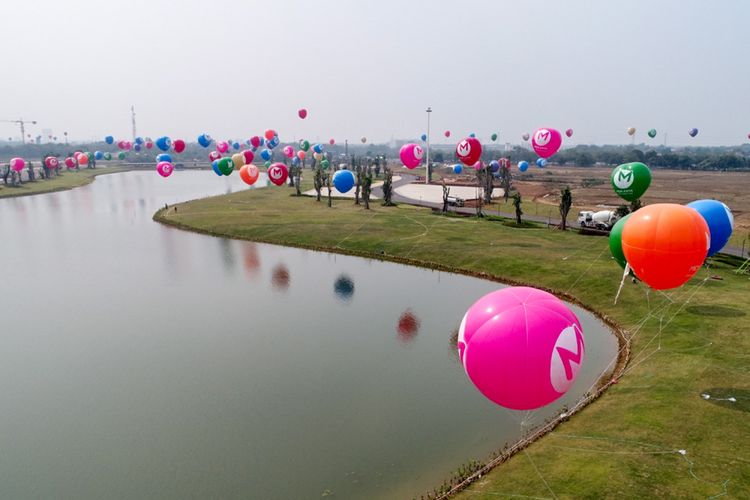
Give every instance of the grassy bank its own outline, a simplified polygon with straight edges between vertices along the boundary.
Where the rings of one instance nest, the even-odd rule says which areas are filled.
[[[451,268],[540,286],[566,293],[613,319],[627,331],[632,346],[631,361],[623,376],[596,402],[474,484],[461,495],[470,498],[496,498],[515,495],[539,498],[663,497],[704,498],[726,492],[730,498],[750,497],[750,337],[747,333],[749,277],[734,275],[732,264],[718,263],[682,288],[667,293],[647,292],[645,286],[626,283],[617,306],[612,304],[621,276],[620,268],[610,259],[606,239],[541,228],[513,228],[496,221],[434,215],[428,210],[403,205],[387,208],[376,205],[368,212],[346,200],[334,200],[333,209],[306,197],[291,197],[289,188],[273,188],[242,192],[183,204],[155,214],[159,221],[212,234],[394,259],[407,259],[431,267]],[[717,401],[733,395],[738,402]],[[700,395],[711,394],[709,401]]]
[[[41,179],[31,182],[25,182],[19,186],[6,186],[0,183],[0,198],[24,196],[66,190],[85,185],[91,183],[97,175],[116,173],[130,170],[126,167],[114,166],[92,168],[90,169],[85,168],[78,171],[64,171],[58,176],[47,179]]]

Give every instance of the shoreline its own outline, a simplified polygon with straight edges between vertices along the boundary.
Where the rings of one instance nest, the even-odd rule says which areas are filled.
[[[383,261],[464,275],[513,286],[532,286],[550,293],[589,312],[605,324],[618,341],[618,355],[614,361],[612,370],[602,375],[596,383],[594,392],[584,396],[576,402],[574,406],[543,425],[528,436],[517,442],[504,451],[498,450],[496,456],[484,460],[470,475],[455,480],[451,479],[448,490],[434,494],[428,493],[427,499],[447,499],[459,493],[486,474],[535,442],[603,395],[605,391],[621,377],[630,360],[631,351],[627,331],[607,315],[591,307],[568,293],[533,284],[496,275],[451,266],[444,264],[405,257],[393,254],[358,251],[339,248],[286,242],[282,244],[277,241],[263,238],[246,238],[194,227],[180,222],[171,220],[164,215],[169,209],[160,208],[152,217],[154,221],[173,228],[214,237],[248,241],[358,257]]]
[[[79,184],[71,186],[52,186],[48,188],[43,188],[39,191],[27,192],[8,192],[0,191],[0,199],[9,198],[13,198],[46,194],[70,190],[91,184],[98,176],[103,175],[121,173],[133,170],[131,167],[104,167],[90,175],[83,178],[83,182]],[[23,184],[36,184],[39,180],[27,181]],[[3,190],[7,189],[12,190],[16,188],[3,185]],[[54,179],[46,179],[40,181],[42,182]],[[67,172],[64,174],[69,174],[73,172]]]

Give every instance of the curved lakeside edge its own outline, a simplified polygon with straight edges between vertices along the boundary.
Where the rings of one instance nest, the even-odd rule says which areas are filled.
[[[631,353],[630,344],[624,329],[606,314],[594,309],[568,293],[538,285],[483,272],[479,272],[434,262],[420,260],[387,253],[376,253],[339,248],[286,242],[282,243],[267,238],[245,238],[225,233],[198,228],[172,220],[164,216],[168,208],[161,208],[152,217],[154,221],[179,229],[215,237],[243,240],[298,248],[320,252],[333,253],[390,262],[474,277],[513,286],[532,286],[550,293],[589,312],[603,322],[615,336],[618,342],[618,355],[611,372],[604,373],[597,382],[595,391],[583,396],[574,406],[543,425],[530,434],[508,448],[500,451],[477,468],[472,469],[471,474],[451,481],[448,489],[428,498],[441,499],[449,498],[463,490],[493,469],[553,430],[559,425],[600,397],[604,392],[620,378],[629,362]]]
[[[38,195],[66,191],[85,186],[91,184],[98,176],[112,174],[122,173],[134,170],[132,167],[118,166],[112,167],[105,167],[98,169],[90,169],[97,170],[82,178],[80,183],[68,186],[54,186],[44,187],[39,190],[28,192],[4,192],[6,188],[11,190],[19,188],[3,186],[3,190],[0,193],[0,199],[9,198],[14,198]],[[24,184],[43,182],[49,181],[50,179],[43,180],[27,181]],[[70,172],[66,172],[62,175],[70,175]],[[50,180],[54,181],[57,177]]]

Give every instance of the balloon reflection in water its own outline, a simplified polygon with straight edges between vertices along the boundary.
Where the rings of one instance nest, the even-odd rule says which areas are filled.
[[[279,264],[273,269],[272,276],[272,285],[275,290],[284,291],[289,288],[290,278],[290,274],[288,268],[283,264]]]
[[[243,255],[244,267],[246,271],[249,275],[256,275],[260,267],[260,260],[256,244],[252,243],[248,243],[243,246]]]
[[[405,344],[409,344],[414,341],[420,327],[420,321],[416,315],[409,308],[399,317],[397,328],[398,337],[401,342]]]
[[[352,299],[355,287],[353,280],[347,275],[343,274],[336,279],[334,286],[334,292],[336,297],[340,300],[344,302],[348,302]]]

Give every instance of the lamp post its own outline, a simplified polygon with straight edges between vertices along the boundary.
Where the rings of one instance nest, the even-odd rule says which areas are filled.
[[[431,174],[430,171],[430,116],[432,111],[431,107],[426,108],[427,118],[427,144],[426,167],[426,176],[425,183],[428,184],[430,183]]]

